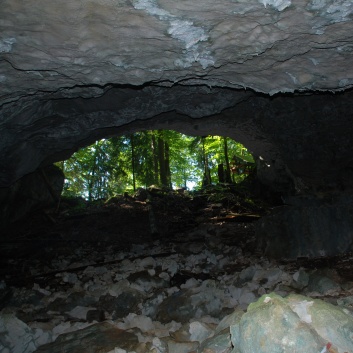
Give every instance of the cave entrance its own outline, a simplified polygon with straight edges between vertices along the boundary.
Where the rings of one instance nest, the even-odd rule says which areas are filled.
[[[147,188],[152,185],[174,189],[194,190],[217,184],[238,184],[255,171],[255,160],[249,151],[240,143],[228,137],[214,136],[189,136],[173,130],[145,130],[125,135],[117,136],[107,139],[98,140],[93,144],[81,149],[66,160],[58,163],[65,175],[65,181],[63,196],[75,197],[79,196],[89,201],[100,199],[107,199],[126,192],[132,194],[140,187]]]
[[[168,241],[179,234],[186,235],[201,224],[211,224],[233,229],[235,227],[238,233],[249,235],[250,230],[243,225],[258,220],[266,211],[265,203],[253,194],[256,170],[254,158],[244,145],[227,137],[206,135],[202,136],[189,136],[173,130],[144,130],[100,140],[79,150],[68,159],[59,163],[65,175],[65,185],[61,199],[60,210],[67,223],[79,230],[79,239],[89,240],[104,239],[108,242],[115,241],[117,234],[130,243],[132,239],[137,242],[148,239]],[[232,241],[241,241],[244,237],[233,237]]]

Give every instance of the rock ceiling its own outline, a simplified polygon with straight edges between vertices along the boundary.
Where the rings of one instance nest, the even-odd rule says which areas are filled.
[[[126,130],[134,120],[153,119],[167,113],[166,119],[150,123],[148,127],[172,124],[182,129],[183,123],[176,124],[170,113],[193,119],[216,115],[233,108],[234,131],[239,114],[236,105],[247,103],[247,108],[239,111],[253,117],[273,101],[272,95],[314,92],[338,92],[347,90],[353,86],[353,28],[352,24],[353,4],[350,0],[228,0],[211,1],[171,0],[91,0],[50,2],[42,0],[35,1],[1,0],[0,20],[0,186],[5,186],[41,165],[66,157],[79,147],[100,137]],[[239,129],[231,135],[248,143],[253,150],[275,160],[279,155],[294,170],[298,159],[286,156],[277,140],[268,136],[268,128],[262,129],[262,125],[276,125],[277,121],[265,114],[249,129]],[[325,111],[337,111],[339,105],[335,96],[324,96],[315,109],[317,116],[325,115]],[[311,106],[304,94],[301,111],[290,102],[290,111],[297,116],[307,113]],[[338,123],[345,146],[349,143],[346,119]],[[231,127],[229,118],[213,124],[211,130]],[[345,104],[343,114],[347,115],[351,110],[349,93],[344,96]],[[280,96],[282,108],[280,115],[284,116],[285,98]],[[194,123],[190,122],[189,132],[195,130]],[[316,141],[330,136],[328,131]],[[299,147],[305,150],[309,147],[300,142]],[[273,113],[277,108],[270,107],[265,110]],[[311,126],[321,123],[315,118]],[[337,147],[333,141],[328,149]]]

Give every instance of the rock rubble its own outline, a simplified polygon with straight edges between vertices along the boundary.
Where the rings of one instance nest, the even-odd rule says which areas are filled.
[[[247,253],[239,247],[220,242],[218,236],[220,225],[214,224],[200,227],[187,235],[179,234],[170,242],[159,240],[133,245],[129,251],[116,253],[112,244],[99,252],[97,246],[86,243],[75,249],[70,249],[67,254],[54,256],[49,263],[32,262],[31,266],[32,282],[28,281],[22,286],[7,285],[6,280],[1,282],[0,291],[1,306],[0,321],[0,351],[4,353],[85,352],[123,353],[130,352],[176,353],[185,352],[230,352],[234,353],[277,352],[353,352],[353,282],[345,280],[333,269],[306,269],[296,264],[283,264]],[[187,241],[188,247],[179,247],[182,241]]]

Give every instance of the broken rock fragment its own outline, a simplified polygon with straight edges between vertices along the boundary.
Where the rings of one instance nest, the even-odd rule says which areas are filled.
[[[35,351],[37,353],[60,353],[64,352],[77,353],[95,353],[97,352],[106,353],[119,348],[128,351],[134,351],[138,346],[138,338],[133,334],[120,329],[107,322],[103,322],[89,326],[83,329],[76,331],[60,335],[55,342],[44,345]]]

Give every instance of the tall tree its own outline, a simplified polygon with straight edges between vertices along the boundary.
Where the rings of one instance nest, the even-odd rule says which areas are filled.
[[[238,171],[242,170],[239,166],[254,162],[250,153],[240,144],[231,139],[223,138],[217,136],[197,137],[191,137],[172,131],[167,130],[161,131],[157,130],[137,132],[128,136],[115,137],[98,141],[94,144],[78,151],[69,159],[62,163],[66,178],[64,193],[68,195],[80,195],[90,200],[109,197],[128,190],[133,190],[138,186],[148,186],[152,184],[163,184],[167,186],[191,186],[203,184],[210,184],[217,175],[219,165],[225,165],[225,174],[230,172],[230,158],[233,166],[238,165]],[[244,174],[231,174],[236,182],[245,178]]]
[[[166,182],[166,186],[171,189],[172,187],[171,175],[170,164],[170,149],[168,141],[165,141],[165,145],[164,149],[165,153],[165,164]]]
[[[134,136],[132,133],[130,136],[131,155],[131,168],[132,174],[133,190],[135,193],[136,189],[136,182],[135,165],[135,155],[134,140]]]
[[[158,184],[159,177],[159,173],[158,154],[158,146],[156,136],[158,133],[158,131],[153,131],[152,129],[151,134],[151,145],[153,156],[153,164],[154,176],[154,180],[153,184]]]
[[[203,186],[211,185],[212,183],[211,172],[209,166],[209,159],[208,154],[206,150],[206,141],[207,137],[203,135],[202,140],[202,152],[203,156],[202,157],[203,161],[204,173],[203,182]]]
[[[158,159],[160,175],[159,174],[160,179],[160,183],[165,186],[167,186],[167,174],[165,160],[165,142],[163,138],[163,132],[159,130],[158,139]]]
[[[224,157],[226,166],[225,175],[225,180],[227,183],[231,183],[232,182],[231,177],[230,169],[230,165],[228,151],[228,146],[227,137],[223,137],[222,139],[223,139]]]

